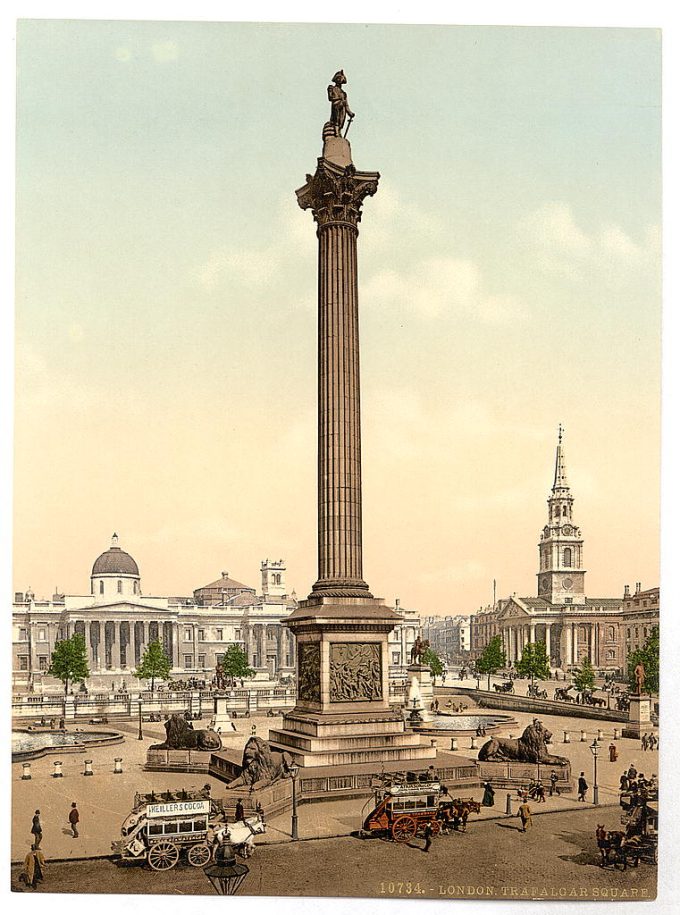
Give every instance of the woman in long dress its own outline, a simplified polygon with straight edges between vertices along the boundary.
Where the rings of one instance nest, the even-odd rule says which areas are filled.
[[[482,801],[482,805],[488,807],[494,806],[494,797],[495,793],[490,783],[488,781],[484,783],[484,793]]]

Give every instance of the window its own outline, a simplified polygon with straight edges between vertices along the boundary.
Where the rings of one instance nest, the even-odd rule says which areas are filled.
[[[19,657],[19,671],[28,671],[28,656],[23,655]]]
[[[139,592],[139,583],[138,581],[134,581],[133,586],[133,593],[138,594]]]
[[[188,669],[192,667],[192,655],[188,654],[184,654],[184,669]]]
[[[564,549],[563,561],[566,568],[571,567],[572,563],[572,549],[568,547]]]
[[[392,655],[392,663],[396,665],[400,663],[400,653],[398,652],[393,652]]]
[[[20,628],[19,631],[19,641],[26,641],[28,637],[26,628]]]
[[[607,630],[607,637],[609,641],[614,641],[615,637],[615,629],[613,626],[609,626]]]
[[[192,641],[192,629],[188,627],[184,629],[184,641]]]
[[[46,637],[46,629],[44,628],[39,628],[38,631],[38,641],[39,641],[43,642],[47,640]]]
[[[179,822],[179,831],[182,833],[193,832],[193,821],[189,820]]]
[[[223,641],[223,629],[219,627],[216,631],[216,637],[218,641]]]
[[[235,635],[234,637],[236,641],[240,641],[241,639],[241,630],[237,628],[236,630],[235,628]]]
[[[635,637],[636,639],[639,638],[639,627],[635,627]]]
[[[566,597],[565,600],[565,604],[570,604],[573,602],[573,598],[570,597]]]
[[[198,667],[201,668],[205,668],[206,664],[206,658],[205,654],[199,654],[198,657]]]
[[[159,823],[150,823],[148,826],[148,835],[162,835],[163,831],[163,825]]]
[[[48,660],[47,656],[39,656],[38,660],[39,666],[39,670],[44,671],[48,670]]]
[[[615,656],[615,654],[614,650],[610,649],[611,650],[608,650],[606,655],[608,660],[614,660]]]
[[[565,504],[562,509],[562,514],[563,516],[567,516],[567,507]]]
[[[204,641],[205,639],[205,629],[199,629],[198,632],[198,637],[200,641]]]
[[[104,584],[103,580],[100,580],[99,585],[99,592],[101,596],[104,592]]]

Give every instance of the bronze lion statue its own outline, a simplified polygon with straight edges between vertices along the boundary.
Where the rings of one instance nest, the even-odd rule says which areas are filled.
[[[287,775],[293,760],[289,753],[273,751],[268,743],[260,737],[252,736],[246,743],[243,754],[241,774],[226,787],[232,788],[245,785],[254,788],[269,784]]]
[[[221,738],[215,731],[205,729],[195,730],[190,722],[185,719],[183,715],[177,714],[172,714],[165,723],[166,739],[164,743],[153,746],[151,749],[178,749],[219,750],[222,746]]]
[[[482,746],[478,754],[478,759],[482,761],[514,761],[528,763],[542,763],[548,765],[560,765],[568,762],[566,758],[552,755],[547,752],[547,745],[553,736],[542,724],[538,719],[534,719],[533,723],[527,726],[520,738],[510,738],[492,737]]]

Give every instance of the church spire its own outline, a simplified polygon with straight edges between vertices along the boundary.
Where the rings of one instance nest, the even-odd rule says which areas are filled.
[[[553,493],[558,489],[568,489],[569,485],[567,481],[563,447],[562,445],[563,431],[562,425],[560,423],[558,433],[558,442],[556,451],[555,470],[554,480],[552,489]]]

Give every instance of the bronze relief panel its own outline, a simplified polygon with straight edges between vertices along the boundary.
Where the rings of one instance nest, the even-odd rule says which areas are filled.
[[[381,645],[375,642],[361,643],[332,643],[330,647],[330,702],[339,702],[380,700],[382,696],[382,664]]]
[[[320,642],[303,642],[298,644],[298,698],[302,700],[321,702],[320,674],[321,660]]]

